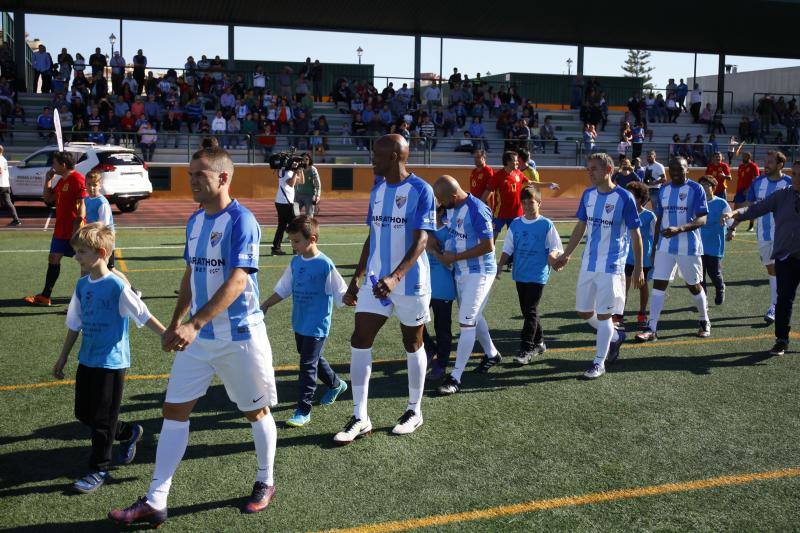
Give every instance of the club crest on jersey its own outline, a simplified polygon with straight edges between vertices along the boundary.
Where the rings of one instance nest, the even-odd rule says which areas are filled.
[[[679,193],[679,199],[682,201],[686,199],[688,195],[687,194],[686,192],[683,192]]]
[[[458,226],[462,226],[463,224],[463,220],[462,218],[458,218],[457,220],[456,218],[456,225]]]
[[[396,196],[395,199],[395,203],[398,208],[401,208],[406,204],[407,200],[407,196]]]
[[[210,236],[210,242],[212,246],[213,247],[217,245],[220,241],[222,237],[222,232],[212,232]]]
[[[611,203],[607,203],[604,207],[605,207],[605,212],[607,213],[611,213],[614,209],[615,205]]]

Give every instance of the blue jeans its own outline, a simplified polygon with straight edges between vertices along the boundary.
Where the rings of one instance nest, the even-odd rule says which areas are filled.
[[[340,384],[340,380],[322,355],[322,351],[327,337],[311,337],[295,333],[296,346],[300,356],[299,383],[299,393],[297,409],[305,415],[309,414],[316,389],[316,381],[319,373],[319,380],[329,388],[337,388]]]

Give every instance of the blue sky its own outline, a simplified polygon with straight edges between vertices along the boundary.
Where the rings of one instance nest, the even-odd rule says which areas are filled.
[[[414,38],[384,35],[237,27],[235,35],[235,56],[240,59],[301,61],[309,56],[322,62],[357,62],[356,49],[360,46],[364,51],[362,62],[374,64],[376,76],[413,77]],[[576,47],[444,39],[443,70],[446,76],[455,67],[471,76],[476,72],[497,74],[508,72],[567,73],[567,57],[576,60]],[[124,21],[123,26],[123,53],[129,62],[138,48],[142,48],[151,66],[182,66],[188,54],[198,59],[201,54],[227,56],[227,28],[222,26]],[[66,46],[71,53],[79,51],[87,58],[98,45],[106,53],[110,53],[109,35],[113,33],[119,38],[119,20],[35,15],[26,15],[26,28],[30,39],[39,38],[54,55]],[[652,51],[651,63],[655,85],[663,88],[668,78],[692,77],[694,55]],[[585,74],[590,75],[622,75],[621,66],[627,55],[625,50],[615,49],[587,48],[585,52]],[[800,66],[800,61],[794,60],[729,56],[725,62],[738,65],[740,71],[793,66]],[[422,41],[422,72],[439,72],[440,39],[425,37]],[[697,76],[716,74],[718,60],[716,55],[698,55]]]

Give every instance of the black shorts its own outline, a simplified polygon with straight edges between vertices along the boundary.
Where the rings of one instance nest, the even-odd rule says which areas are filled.
[[[625,264],[625,274],[626,278],[628,278],[632,276],[634,268],[634,265],[629,264]],[[644,267],[643,269],[643,273],[646,280],[648,279],[649,273],[651,269],[651,267]]]

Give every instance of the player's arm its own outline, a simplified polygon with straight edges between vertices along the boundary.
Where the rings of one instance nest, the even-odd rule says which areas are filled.
[[[691,221],[680,226],[667,228],[662,231],[663,236],[669,238],[681,233],[691,232],[705,225],[707,221],[707,214],[700,215]]]
[[[729,214],[724,212],[722,218],[723,222],[728,218],[733,218],[736,222],[730,227],[734,228],[737,222],[758,218],[768,213],[773,212],[777,206],[776,201],[778,194],[775,193],[762,200],[754,203],[750,203],[746,206],[735,210]]]
[[[275,305],[285,299],[276,293],[273,293],[267,300],[262,303],[261,308],[262,312],[266,313],[269,308]]]
[[[413,233],[413,237],[412,243],[405,255],[392,273],[381,279],[373,287],[373,292],[376,298],[384,298],[388,296],[394,288],[405,275],[414,265],[419,257],[425,250],[428,238],[428,234],[427,230],[419,229],[415,229]]]
[[[73,227],[72,229],[74,234],[80,228],[86,216],[86,211],[84,199],[81,196],[76,202],[76,210],[78,214],[76,218],[73,222]]]
[[[444,260],[448,263],[453,263],[462,260],[470,259],[482,256],[486,254],[494,252],[494,241],[491,239],[480,239],[477,245],[469,249],[462,252],[446,252],[443,255]]]
[[[64,375],[63,370],[66,364],[69,355],[79,335],[79,331],[68,329],[60,355],[53,367],[53,376],[58,379],[64,379]]]
[[[162,336],[162,348],[166,351],[172,351],[167,347],[173,345],[175,338],[175,332],[181,324],[186,315],[189,313],[190,309],[192,295],[191,290],[191,284],[192,266],[187,266],[182,279],[177,300],[171,321],[165,332]]]
[[[630,230],[629,232],[634,253],[634,269],[632,277],[634,289],[644,286],[645,282],[642,265],[643,265],[643,245],[640,228],[637,227]]]
[[[585,221],[578,220],[574,228],[569,241],[563,253],[559,257],[555,266],[555,268],[560,269],[566,266],[572,254],[579,244],[584,234],[585,234],[587,225]]]
[[[292,294],[292,275],[291,264],[284,271],[281,277],[275,286],[273,294],[265,301],[262,304],[260,308],[262,312],[266,313],[269,308],[275,305]]]
[[[359,288],[359,282],[366,270],[366,266],[369,254],[370,240],[370,236],[368,236],[362,248],[358,263],[355,270],[343,299],[344,304],[350,306],[354,306],[356,301]]]
[[[189,321],[168,332],[173,333],[171,343],[162,342],[163,349],[171,350],[182,350],[193,341],[201,329],[215,317],[229,307],[239,297],[246,287],[249,274],[248,269],[239,267],[232,270],[231,274],[214,294],[210,300],[191,317]]]
[[[502,270],[507,263],[511,256],[513,256],[514,248],[514,240],[513,231],[510,227],[504,240],[501,256],[499,262],[498,260],[496,278],[500,279]]]

